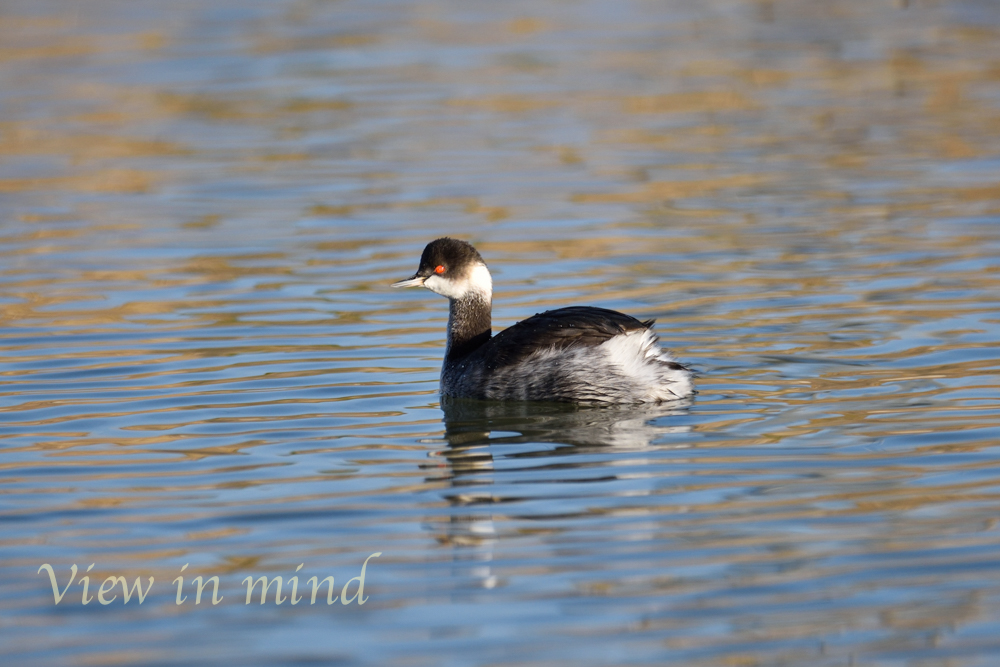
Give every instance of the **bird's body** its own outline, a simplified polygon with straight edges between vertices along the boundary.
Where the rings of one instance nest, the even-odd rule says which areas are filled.
[[[491,328],[492,282],[488,269],[476,249],[464,242],[446,238],[434,241],[425,248],[417,274],[394,285],[401,287],[422,285],[449,298],[448,343],[441,374],[441,395],[494,400],[523,400],[592,403],[645,403],[682,399],[694,393],[690,371],[660,348],[651,321],[643,322],[622,313],[597,307],[568,307],[537,314],[493,336]]]

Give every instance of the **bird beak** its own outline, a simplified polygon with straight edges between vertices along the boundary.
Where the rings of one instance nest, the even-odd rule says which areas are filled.
[[[393,283],[390,287],[397,288],[423,286],[426,279],[426,277],[415,275],[413,277]]]

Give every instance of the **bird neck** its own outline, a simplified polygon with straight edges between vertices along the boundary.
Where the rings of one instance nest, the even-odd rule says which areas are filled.
[[[446,360],[456,361],[466,356],[488,341],[491,336],[491,295],[476,291],[472,291],[461,298],[450,300]]]

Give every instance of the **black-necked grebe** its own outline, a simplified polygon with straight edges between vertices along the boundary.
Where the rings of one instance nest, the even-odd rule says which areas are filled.
[[[394,283],[393,287],[423,286],[450,299],[446,352],[441,374],[441,395],[494,400],[533,400],[590,403],[646,403],[681,399],[694,394],[691,371],[662,350],[651,328],[653,320],[643,322],[619,312],[596,307],[567,307],[534,315],[493,336],[491,331],[492,279],[486,264],[472,245],[460,240],[442,238],[429,243],[423,251],[418,270],[411,278]]]

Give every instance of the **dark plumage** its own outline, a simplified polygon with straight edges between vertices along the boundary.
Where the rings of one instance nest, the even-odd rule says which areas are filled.
[[[428,244],[422,253],[418,270],[416,275],[426,277],[433,275],[437,266],[445,266],[446,272],[453,271],[456,267],[471,266],[477,263],[486,265],[479,253],[472,245],[460,240],[444,237]]]
[[[486,342],[483,351],[488,367],[494,369],[522,362],[541,347],[547,347],[556,350],[563,350],[575,347],[591,347],[600,345],[616,335],[649,329],[653,321],[642,322],[628,315],[608,309],[585,306],[574,306],[543,312],[515,324]]]
[[[643,322],[619,312],[595,307],[570,307],[539,313],[493,336],[491,330],[492,279],[480,255],[470,244],[446,237],[426,245],[416,275],[393,286],[423,286],[450,298],[448,342],[441,378],[442,395],[474,398],[622,403],[661,401],[685,397],[693,393],[690,371],[660,349],[656,335],[651,331],[653,320]]]

